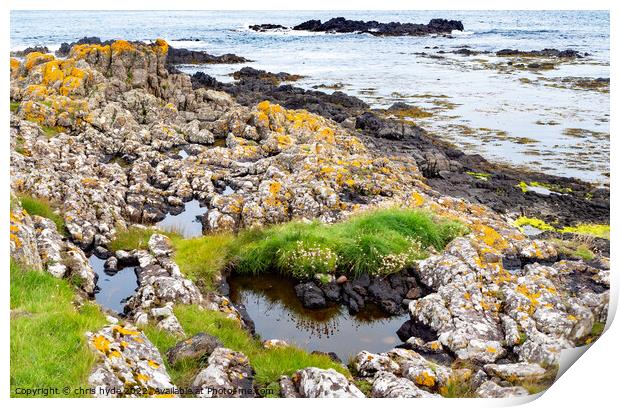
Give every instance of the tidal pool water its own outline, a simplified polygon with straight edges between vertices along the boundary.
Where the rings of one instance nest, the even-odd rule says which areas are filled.
[[[186,203],[183,211],[178,214],[167,214],[165,218],[156,224],[157,227],[165,231],[165,230],[177,232],[181,234],[186,238],[197,237],[202,235],[202,223],[197,217],[201,216],[208,210],[200,205],[199,201],[194,199]]]
[[[127,267],[115,272],[105,271],[104,266],[105,260],[101,259],[94,255],[89,256],[89,262],[94,271],[98,275],[97,286],[98,290],[95,294],[95,300],[102,306],[121,314],[123,313],[126,300],[134,294],[138,287],[138,280],[134,267]]]
[[[334,352],[343,361],[363,350],[374,352],[386,351],[401,343],[395,333],[407,319],[406,314],[399,316],[388,316],[373,306],[355,315],[350,315],[346,307],[336,305],[320,310],[305,309],[294,293],[294,280],[274,275],[270,276],[251,277],[233,276],[228,279],[231,290],[231,300],[235,303],[244,305],[255,324],[257,333],[263,340],[272,339],[281,339],[309,351]]]

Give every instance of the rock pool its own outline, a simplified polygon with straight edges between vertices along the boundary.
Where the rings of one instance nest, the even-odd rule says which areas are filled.
[[[278,338],[310,351],[333,352],[344,361],[361,350],[376,352],[386,351],[401,343],[395,333],[407,319],[406,315],[398,316],[387,316],[376,308],[370,307],[355,315],[350,315],[345,307],[336,305],[320,310],[312,310],[304,308],[294,292],[294,281],[285,277],[275,276],[246,277],[234,276],[229,278],[231,300],[237,304],[243,304],[256,327],[256,332],[264,340]]]
[[[102,306],[121,314],[123,313],[126,300],[134,294],[138,287],[138,282],[134,267],[125,267],[116,272],[106,271],[104,268],[105,260],[93,255],[89,257],[89,263],[98,277],[97,284],[98,291],[95,294],[95,300]]]

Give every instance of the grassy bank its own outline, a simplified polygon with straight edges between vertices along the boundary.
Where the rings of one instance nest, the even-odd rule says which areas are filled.
[[[323,355],[314,355],[295,347],[265,349],[260,341],[253,338],[241,328],[237,321],[226,318],[221,312],[200,310],[197,306],[176,306],[174,312],[187,335],[192,336],[198,333],[203,332],[213,335],[220,339],[226,348],[245,353],[256,372],[255,381],[262,387],[269,386],[273,387],[281,375],[290,375],[299,369],[308,367],[333,368],[346,375],[350,375],[348,370]],[[174,383],[179,386],[189,386],[197,373],[206,363],[196,360],[184,360],[171,367],[167,362],[167,369]],[[145,334],[157,347],[163,355],[180,340],[166,332],[150,326],[145,329]]]
[[[19,199],[23,208],[31,215],[36,215],[47,218],[53,221],[56,226],[58,232],[67,236],[67,232],[64,220],[62,216],[55,212],[51,202],[45,199],[35,197],[28,195],[20,195]]]
[[[179,239],[180,235],[173,232],[163,231],[156,228],[148,228],[132,226],[126,229],[119,230],[116,234],[114,240],[110,243],[109,247],[110,251],[141,249],[148,249],[148,242],[151,236],[156,233],[162,234],[172,238]]]
[[[397,272],[411,265],[413,261],[427,257],[429,248],[440,250],[454,238],[467,232],[465,227],[457,222],[438,218],[428,211],[405,209],[386,209],[364,213],[343,222],[333,224],[293,222],[241,231],[237,234],[217,234],[184,240],[180,235],[171,235],[175,248],[175,260],[185,275],[209,289],[214,276],[227,268],[233,268],[236,273],[257,275],[276,272],[297,278],[306,278],[318,273],[343,274],[349,276],[357,276],[365,273],[375,276]],[[110,250],[145,248],[149,238],[157,230],[134,228],[119,232],[110,245]]]
[[[362,274],[377,275],[384,275],[397,272],[408,266],[415,260],[426,258],[428,246],[440,250],[455,237],[464,233],[465,229],[461,224],[436,218],[429,212],[417,210],[399,209],[390,209],[368,212],[337,224],[306,223],[294,222],[240,233],[229,246],[229,255],[236,272],[242,274],[259,274],[274,271],[300,278],[308,277],[318,273],[339,273],[351,276],[357,276]]]
[[[10,272],[10,305],[11,309],[10,330],[10,372],[11,396],[20,397],[16,393],[17,387],[34,389],[56,387],[60,390],[65,386],[76,387],[87,387],[87,379],[96,357],[88,348],[84,332],[98,329],[106,324],[105,318],[96,305],[88,303],[77,310],[72,303],[76,295],[68,282],[54,277],[45,272],[25,270],[12,262]]]

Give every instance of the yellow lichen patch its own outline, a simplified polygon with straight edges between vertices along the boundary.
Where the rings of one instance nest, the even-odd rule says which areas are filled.
[[[32,52],[25,56],[25,66],[28,71],[32,70],[36,66],[42,63],[49,61],[54,60],[54,56],[49,54],[45,54],[40,52]]]
[[[46,63],[42,66],[42,75],[43,73],[42,84],[45,85],[52,85],[59,81],[63,81],[65,75],[61,67],[61,61],[57,60],[53,60]]]
[[[87,177],[82,179],[81,182],[83,186],[93,188],[93,187],[97,187],[99,184],[97,179]]]
[[[474,224],[472,227],[472,231],[476,237],[490,247],[498,250],[502,250],[508,247],[508,242],[494,229],[488,226],[480,224]]]
[[[111,357],[120,358],[121,356],[121,355],[120,351],[116,350],[114,350],[109,353],[109,357]]]
[[[417,192],[413,192],[411,195],[410,200],[410,206],[415,207],[419,207],[423,205],[425,201],[423,196]]]
[[[487,346],[485,350],[487,351],[485,352],[492,353],[497,353],[497,351],[494,347],[490,346]]]
[[[19,69],[21,65],[19,60],[18,60],[15,58],[10,58],[10,71],[12,72]]]
[[[140,373],[138,373],[135,377],[137,381],[141,382],[142,383],[147,383],[150,378],[150,377],[144,374]]]
[[[152,360],[148,360],[148,365],[151,367],[156,369],[159,368],[160,365],[156,362]]]
[[[162,55],[166,55],[168,52],[169,47],[167,42],[164,40],[159,38],[155,40],[155,50]]]
[[[138,331],[128,329],[120,325],[116,325],[112,328],[113,332],[117,333],[121,335],[136,336],[140,334]]]
[[[97,350],[105,354],[107,354],[110,350],[110,341],[102,335],[98,335],[93,339],[92,343]]]
[[[118,54],[124,52],[128,52],[133,51],[136,49],[135,48],[132,44],[125,40],[118,40],[111,44],[111,49],[114,54]]]
[[[518,285],[515,289],[516,291],[527,298],[530,302],[530,306],[528,312],[530,315],[534,312],[536,308],[539,304],[538,297],[539,299],[541,295],[540,293],[532,292],[524,285]]]
[[[276,195],[281,190],[282,186],[280,182],[274,181],[272,182],[271,182],[269,186],[269,190],[272,195]]]
[[[433,387],[435,384],[435,377],[427,372],[428,371],[423,371],[422,373],[417,376],[416,375],[415,381],[417,384],[422,385],[428,387]]]
[[[103,54],[108,56],[112,53],[109,45],[92,44],[78,44],[72,48],[70,53],[70,57],[76,59],[85,59],[90,55]]]

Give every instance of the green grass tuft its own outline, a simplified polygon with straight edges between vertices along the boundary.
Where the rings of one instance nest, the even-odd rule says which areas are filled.
[[[15,263],[11,263],[10,274],[10,305],[11,309],[10,332],[10,373],[11,397],[21,397],[16,392],[17,387],[30,389],[41,388],[61,388],[68,385],[73,389],[79,387],[88,387],[87,378],[97,357],[89,350],[84,332],[97,330],[106,324],[105,318],[97,306],[91,303],[87,303],[78,309],[72,304],[75,294],[69,282],[56,278],[45,272],[24,270]]]
[[[157,233],[165,235],[172,239],[179,239],[180,236],[174,232],[162,231],[155,228],[147,228],[132,226],[126,229],[119,230],[109,245],[109,249],[112,251],[123,250],[148,249],[148,241],[153,234]]]
[[[20,104],[21,103],[17,102],[11,101],[10,104],[10,112],[16,113],[18,111]]]
[[[358,276],[362,274],[377,275],[384,275],[400,271],[410,265],[414,260],[426,258],[428,246],[440,250],[455,237],[463,234],[467,231],[461,223],[438,219],[428,212],[419,210],[397,209],[371,211],[340,223],[327,225],[317,222],[310,223],[294,222],[241,232],[235,240],[230,243],[230,255],[235,271],[240,274],[258,274],[276,272],[300,278],[312,276],[317,273],[340,273],[350,276]]]
[[[212,235],[188,239],[183,239],[180,237],[174,237],[173,242],[175,249],[174,259],[186,277],[190,278],[201,287],[209,290],[213,288],[212,284],[214,279],[226,266],[226,256],[228,246],[234,238],[232,234],[216,234]]]
[[[188,337],[203,331],[220,339],[226,348],[245,353],[256,372],[255,379],[259,386],[264,387],[278,381],[280,375],[290,375],[300,369],[308,367],[333,368],[345,375],[351,376],[347,369],[331,360],[326,355],[313,355],[296,347],[265,349],[260,341],[252,337],[242,329],[237,321],[225,317],[221,312],[201,310],[197,305],[184,305],[175,307],[174,312]],[[190,360],[183,360],[172,366],[166,361],[166,366],[174,384],[180,386],[189,386],[195,376],[204,365],[204,361]],[[163,355],[178,342],[177,338],[153,326],[145,328],[146,336],[153,342]]]
[[[68,234],[63,217],[55,212],[51,203],[47,200],[42,198],[38,198],[28,195],[20,195],[19,198],[23,209],[24,209],[31,215],[36,215],[50,219],[55,223],[58,232],[66,236]]]

